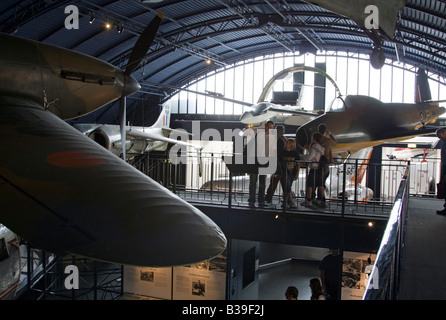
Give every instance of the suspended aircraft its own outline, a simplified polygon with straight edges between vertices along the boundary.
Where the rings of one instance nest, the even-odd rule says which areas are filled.
[[[81,116],[119,99],[121,112],[120,122],[121,132],[125,131],[125,98],[139,90],[140,85],[132,76],[133,71],[146,54],[161,22],[162,14],[157,14],[145,29],[133,48],[124,71],[108,63],[80,53],[31,40],[0,33],[2,48],[0,55],[0,190],[0,221],[35,247],[41,248],[60,255],[68,253],[108,262],[141,266],[165,266],[186,265],[210,259],[221,253],[226,248],[226,238],[218,226],[202,212],[100,146],[64,121]],[[125,159],[125,134],[121,134],[123,153]]]
[[[335,1],[331,0],[304,0],[304,1],[318,6],[335,13],[349,18],[355,22],[367,35],[374,42],[374,48],[370,57],[370,62],[374,68],[379,69],[384,65],[385,59],[384,52],[382,49],[383,39],[393,40],[399,11],[406,5],[406,0],[339,0]]]
[[[302,107],[296,106],[297,98],[294,102],[295,105],[283,106],[266,101],[276,81],[287,79],[295,73],[308,71],[321,74],[333,84],[337,92],[340,92],[336,83],[327,73],[320,69],[307,66],[295,66],[283,70],[274,75],[266,84],[256,104],[254,105],[247,104],[251,109],[246,111],[240,116],[240,121],[245,124],[260,124],[270,119],[280,116],[287,117],[287,116],[296,115],[295,120],[303,124],[319,116],[320,114],[316,112],[304,111]]]
[[[444,100],[432,101],[428,80],[425,70],[420,68],[417,73],[415,88],[415,103],[384,103],[372,97],[360,95],[348,95],[343,98],[338,86],[330,76],[320,69],[309,67],[290,67],[279,72],[270,79],[264,88],[253,111],[247,111],[239,118],[243,124],[251,123],[255,127],[262,127],[262,122],[279,117],[286,125],[299,126],[296,135],[296,141],[301,148],[308,150],[312,134],[317,131],[320,124],[325,124],[337,141],[337,145],[332,149],[335,154],[351,154],[361,149],[378,145],[387,141],[399,141],[408,139],[415,136],[433,133],[437,128],[427,126],[433,123],[445,112],[445,108],[438,105]],[[323,114],[319,114],[295,110],[298,108],[290,106],[286,108],[274,105],[266,101],[276,81],[283,79],[296,72],[309,71],[317,72],[325,76],[330,83],[334,86],[337,97],[332,102],[328,111]],[[264,106],[263,110],[258,106]]]
[[[352,153],[364,148],[381,144],[390,141],[399,141],[434,132],[438,128],[428,125],[435,123],[439,116],[445,112],[445,108],[438,105],[444,100],[432,101],[427,75],[424,70],[419,68],[416,76],[415,103],[384,103],[372,97],[360,95],[347,95],[345,99],[340,96],[333,101],[329,110],[325,113],[299,127],[296,132],[296,142],[301,147],[307,149],[311,141],[312,134],[318,131],[320,124],[325,124],[328,129],[334,136],[338,144],[332,149],[335,154],[346,153]],[[293,124],[293,120],[290,116],[284,124]]]
[[[126,160],[136,155],[152,151],[165,151],[169,144],[176,145],[180,145],[193,148],[197,151],[201,150],[202,146],[171,138],[169,136],[177,131],[169,127],[170,121],[170,105],[166,104],[163,108],[158,118],[153,125],[149,127],[127,126],[125,131],[126,137]],[[119,125],[101,124],[91,124],[77,123],[72,125],[81,132],[99,144],[119,157],[122,157],[121,134]],[[184,130],[177,133],[180,134],[185,134]]]

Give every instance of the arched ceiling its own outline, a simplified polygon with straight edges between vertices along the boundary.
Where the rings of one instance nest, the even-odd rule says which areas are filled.
[[[374,46],[370,36],[352,20],[303,1],[289,0],[145,0],[89,0],[67,1],[35,0],[1,0],[0,5],[0,27],[2,32],[33,39],[85,53],[124,68],[131,51],[140,33],[159,11],[164,14],[158,33],[146,57],[132,75],[142,84],[142,90],[129,99],[129,111],[139,98],[143,97],[155,103],[172,90],[153,84],[161,84],[179,87],[213,70],[261,55],[289,52],[310,52],[336,50],[370,54]],[[425,68],[444,77],[446,73],[446,0],[407,0],[403,9],[399,11],[393,40],[381,38],[381,45],[387,58]],[[100,122],[117,123],[117,106],[116,102],[89,116],[88,120]],[[70,4],[79,9],[79,28],[70,30],[65,27],[65,21],[70,14],[64,11]],[[103,25],[108,21],[113,24],[112,30],[106,30]],[[204,63],[208,57],[214,62],[210,65]]]

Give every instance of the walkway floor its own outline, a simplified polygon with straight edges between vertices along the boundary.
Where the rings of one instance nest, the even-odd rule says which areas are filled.
[[[399,300],[431,300],[446,299],[446,216],[436,214],[436,210],[442,210],[444,201],[432,198],[427,198],[411,197],[409,200],[409,207],[405,245],[402,252],[401,274],[399,296]]]

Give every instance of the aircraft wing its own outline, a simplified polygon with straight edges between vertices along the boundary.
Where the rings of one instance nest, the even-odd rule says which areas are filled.
[[[268,111],[277,113],[277,115],[281,115],[285,118],[284,121],[285,125],[299,126],[303,125],[309,121],[310,121],[316,118],[319,114],[311,112],[309,112],[301,110],[290,110],[286,108],[275,107],[271,107]]]
[[[216,224],[200,211],[102,147],[48,111],[43,110],[38,104],[20,99],[0,97],[0,207],[0,222],[35,246],[59,254],[70,253],[108,262],[142,266],[165,266],[186,265],[209,259],[221,253],[226,248],[226,239]]]
[[[305,0],[306,2],[314,4],[338,14],[349,18],[356,22],[360,27],[365,28],[364,24],[370,12],[365,12],[365,8],[369,5],[373,5],[377,7],[379,11],[379,27],[389,39],[393,39],[395,30],[396,22],[398,16],[398,12],[405,6],[407,0],[340,0],[336,1],[328,0]]]
[[[127,135],[140,138],[154,140],[162,141],[168,143],[180,145],[185,146],[189,146],[199,150],[203,148],[199,145],[197,145],[185,142],[181,140],[177,140],[172,138],[167,137],[163,135],[154,133],[146,132],[139,130],[127,130]],[[185,132],[183,133],[189,135],[187,134],[189,133]]]
[[[429,105],[436,105],[446,103],[446,100],[429,100],[427,101],[424,102],[431,104]]]
[[[320,116],[318,114],[305,112],[306,113],[298,114],[293,114],[286,118],[284,122],[286,124],[284,125],[301,126],[310,121],[314,119],[318,116]]]
[[[306,116],[310,119],[313,119],[318,116],[318,114],[310,111],[307,111],[296,109],[291,108],[293,107],[283,108],[273,105],[270,105],[272,106],[269,106],[268,111],[279,113],[282,113],[295,115]]]

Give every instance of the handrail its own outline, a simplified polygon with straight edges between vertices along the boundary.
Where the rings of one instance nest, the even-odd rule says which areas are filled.
[[[410,163],[408,163],[402,180],[400,183],[397,195],[388,221],[374,265],[368,281],[367,287],[363,296],[363,300],[396,300],[398,295],[400,267],[400,260],[401,251],[404,239],[405,225],[407,214],[409,194],[409,181]]]

